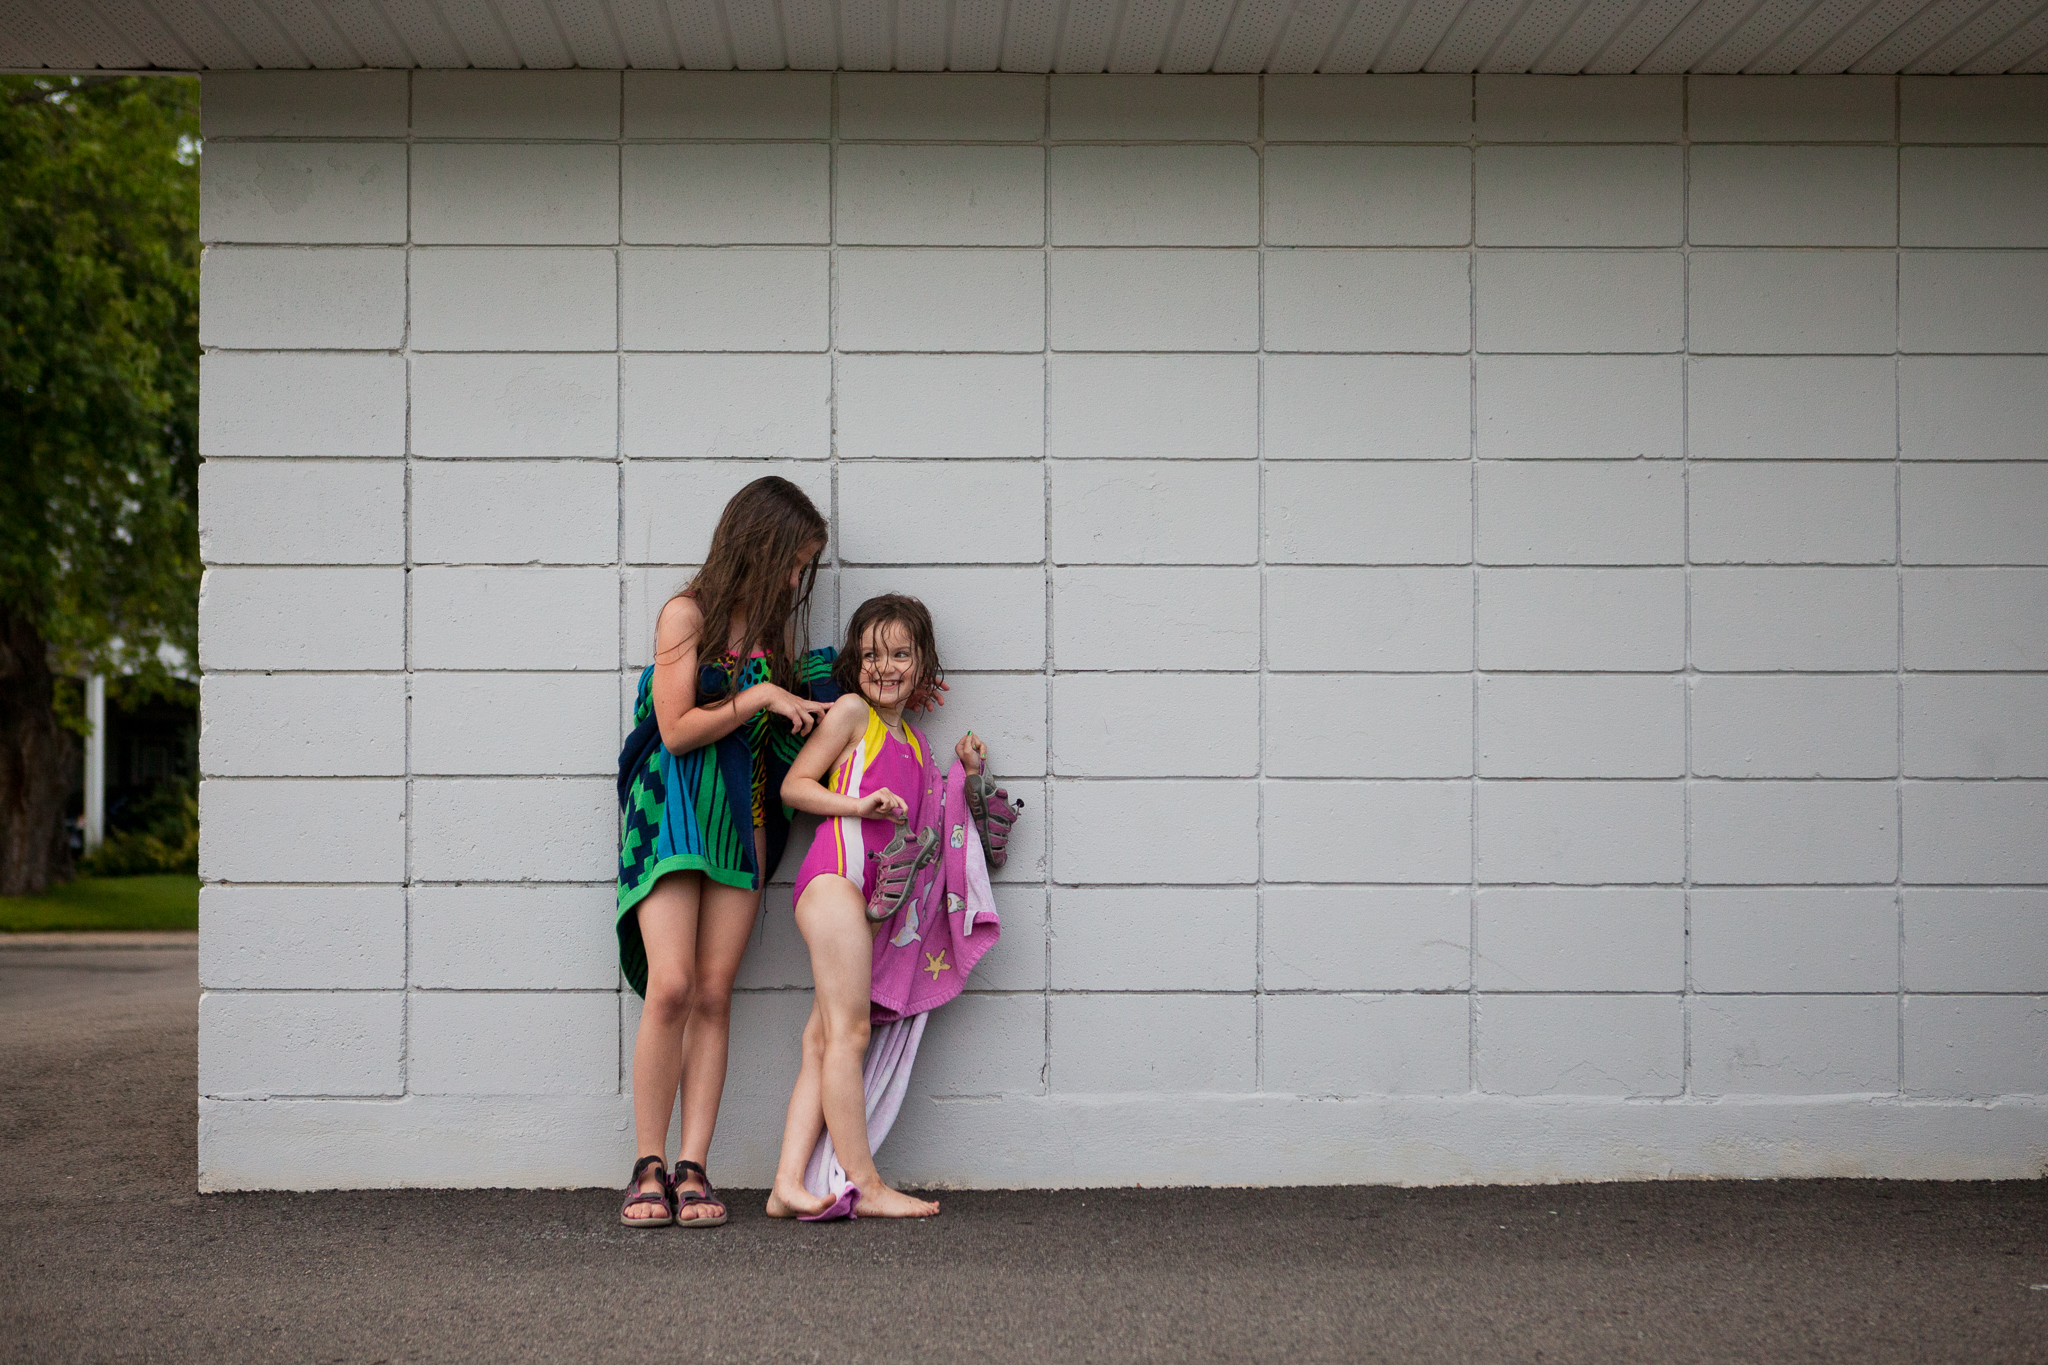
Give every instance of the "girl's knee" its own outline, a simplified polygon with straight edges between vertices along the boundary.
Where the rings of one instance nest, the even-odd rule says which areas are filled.
[[[730,1023],[732,992],[729,984],[722,985],[698,982],[692,994],[689,1008],[692,1019],[718,1023]]]
[[[864,1051],[869,1040],[871,1029],[868,1019],[864,1013],[858,1016],[836,1018],[828,1016],[825,1022],[825,1043],[828,1048],[841,1047]]]
[[[644,1013],[664,1023],[680,1024],[692,1011],[696,995],[694,984],[688,977],[650,979],[644,998]]]

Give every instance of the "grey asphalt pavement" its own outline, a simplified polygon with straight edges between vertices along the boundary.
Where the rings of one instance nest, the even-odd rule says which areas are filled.
[[[1178,1361],[2048,1361],[2048,1183],[1690,1182],[1504,1188],[950,1192],[936,1221],[806,1227],[766,1220],[758,1192],[732,1191],[733,1224],[712,1233],[636,1232],[616,1227],[611,1190],[198,1195],[194,1191],[196,957],[190,948],[0,948],[0,1361]]]

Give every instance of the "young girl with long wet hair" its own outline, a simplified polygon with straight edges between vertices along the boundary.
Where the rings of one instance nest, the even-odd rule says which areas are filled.
[[[632,1056],[637,1157],[619,1216],[627,1226],[705,1228],[725,1224],[728,1213],[704,1170],[725,1079],[732,986],[757,913],[761,888],[783,854],[790,821],[780,795],[783,774],[837,691],[830,681],[831,648],[808,649],[808,607],[828,526],[810,499],[785,478],[765,477],[748,484],[725,506],[701,570],[659,613],[653,663],[640,677],[634,731],[620,757],[620,799],[624,814],[617,905],[621,966],[630,984],[646,1000]],[[664,1161],[670,1114],[681,1088],[681,1152],[672,1180]]]

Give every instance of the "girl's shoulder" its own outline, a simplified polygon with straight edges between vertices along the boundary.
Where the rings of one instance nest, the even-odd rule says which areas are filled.
[[[704,620],[702,610],[692,594],[686,591],[675,594],[662,607],[657,620],[657,635],[670,634],[679,638],[697,633]]]
[[[864,727],[869,717],[870,707],[865,698],[857,692],[844,693],[831,703],[827,715],[828,720]]]

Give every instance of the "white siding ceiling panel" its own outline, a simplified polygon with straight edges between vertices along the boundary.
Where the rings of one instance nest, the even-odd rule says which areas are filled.
[[[1588,0],[1562,35],[1529,69],[1545,74],[1571,74],[1583,72],[1613,40],[1636,7],[1636,0]]]
[[[774,0],[726,0],[725,13],[732,43],[735,65],[742,70],[775,70],[790,65]]]
[[[0,26],[0,65],[12,68],[27,68],[37,64],[36,52],[19,36]]]
[[[343,39],[360,57],[362,65],[383,68],[402,67],[420,64],[371,0],[330,0],[330,14]]]
[[[275,18],[259,0],[204,0],[203,4],[196,3],[191,7],[207,9],[239,46],[247,51],[251,64],[257,68],[303,68],[309,64],[308,60],[293,44]]]
[[[1695,9],[1697,0],[1648,0],[1623,27],[1602,53],[1587,65],[1587,71],[1605,74],[1627,74],[1638,70],[1669,34]]]
[[[1751,71],[1753,63],[1774,46],[1782,35],[1807,12],[1811,0],[1763,0],[1718,46],[1708,49],[1694,65],[1685,69],[1703,73],[1736,74]]]
[[[1957,69],[1962,74],[1994,74],[2010,70],[2019,71],[2039,70],[2038,66],[2027,65],[2030,56],[2037,61],[2048,56],[2048,10],[2044,10],[2011,34],[2001,39]],[[1940,69],[1933,66],[1930,60],[1916,68],[1916,74],[1940,74]]]
[[[1225,33],[1236,7],[1236,0],[1184,0],[1179,21],[1170,40],[1161,70],[1171,73],[1196,73],[1211,70]]]
[[[1071,5],[1052,70],[1064,74],[1097,74],[1107,71],[1122,11],[1119,5]]]
[[[1296,0],[1275,51],[1266,68],[1269,72],[1284,74],[1309,74],[1315,72],[1349,16],[1352,8],[1351,0]]]
[[[1010,0],[1006,32],[1000,64],[1000,70],[1011,72],[1046,72],[1050,70],[1057,43],[1063,5],[1060,0]],[[887,69],[886,61],[878,69]]]
[[[1866,7],[1868,0],[1821,0],[1789,27],[1777,33],[1759,56],[1742,69],[1755,74],[1792,74],[1804,69],[1805,63],[1852,23]]]
[[[895,6],[892,0],[839,0],[840,24],[840,65],[845,69],[855,71],[885,71],[892,68],[893,60]]]
[[[553,12],[558,0],[496,0],[500,14],[524,66],[530,68],[557,69],[572,66],[569,50]]]
[[[1802,72],[1836,74],[1851,70],[1858,60],[1871,51],[1923,9],[1924,0],[1881,0],[1800,66]],[[1924,8],[1954,16],[1956,0],[1937,0]],[[1952,22],[1959,22],[1962,16],[1956,15]]]
[[[896,21],[896,70],[933,72],[947,70],[948,55],[949,0],[899,0]]]
[[[1859,72],[1888,71],[1909,68],[1925,53],[1955,35],[1986,9],[1983,0],[1939,0],[1908,19],[1894,32],[1856,59],[1851,69]],[[2008,30],[2023,16],[2015,15],[2003,26]],[[1886,66],[1886,62],[1896,62],[1897,66]]]
[[[1458,73],[1477,71],[1488,54],[1499,44],[1522,7],[1520,0],[1471,0],[1457,18],[1423,68],[1431,72]]]
[[[1158,72],[1179,6],[1178,0],[1125,0],[1124,14],[1112,52],[1109,71],[1120,74],[1141,74]]]
[[[1672,74],[1688,71],[1726,41],[1758,8],[1754,0],[1704,0],[1666,34],[1639,68],[1646,73]]]
[[[660,0],[610,0],[609,9],[617,27],[618,36],[624,47],[626,66],[635,69],[674,69],[680,65],[674,46],[670,39]]]
[[[2048,0],[0,0],[0,64],[11,68],[204,70],[379,67],[772,70],[1339,73],[1992,73],[2048,71]]]
[[[838,13],[835,0],[783,0],[782,11],[789,64],[792,68],[808,70],[831,70],[839,66]]]
[[[953,28],[950,69],[963,72],[992,71],[999,67],[1006,7],[1005,0],[955,0],[952,17]]]
[[[35,65],[38,59],[45,65],[83,69],[92,65],[89,56],[47,22],[32,0],[0,0],[0,27],[13,40],[38,55],[24,65]]]
[[[1371,70],[1401,17],[1401,6],[1382,0],[1358,0],[1349,20],[1318,69],[1327,73],[1362,74]]]
[[[62,33],[73,50],[86,54],[92,65],[121,68],[140,66],[144,63],[139,49],[114,31],[88,4],[45,1],[43,13],[50,26]]]
[[[574,66],[595,69],[613,69],[623,65],[623,53],[601,0],[555,0],[554,10]]]
[[[1258,73],[1266,69],[1267,60],[1288,17],[1293,0],[1243,0],[1226,33],[1213,69],[1219,72]]]
[[[1464,0],[1415,0],[1374,70],[1393,73],[1412,73],[1422,71],[1454,24],[1464,6]]]
[[[1488,55],[1480,60],[1478,71],[1490,74],[1504,74],[1530,71],[1540,57],[1556,42],[1577,14],[1580,0],[1531,0],[1510,26],[1506,34]]]
[[[460,45],[456,42],[437,5],[430,0],[384,0],[382,10],[416,65],[430,69],[452,69],[467,65]]]
[[[141,0],[98,0],[109,22],[140,52],[147,65],[174,69],[192,67],[195,63],[194,55],[183,46]]]
[[[343,38],[334,21],[332,0],[266,0],[268,8],[294,44],[306,57],[307,64],[318,68],[343,69],[371,64]]]
[[[2044,11],[2040,0],[1999,0],[1959,29],[1909,62],[1904,69],[1915,74],[1936,74],[1964,66],[2001,38],[2027,23],[2030,18]]]
[[[723,19],[715,0],[670,0],[667,10],[684,68],[703,70],[731,70],[734,62],[726,47]]]
[[[519,64],[514,48],[491,8],[484,0],[427,0],[440,11],[455,41],[468,58],[467,65],[489,68],[516,68]]]

